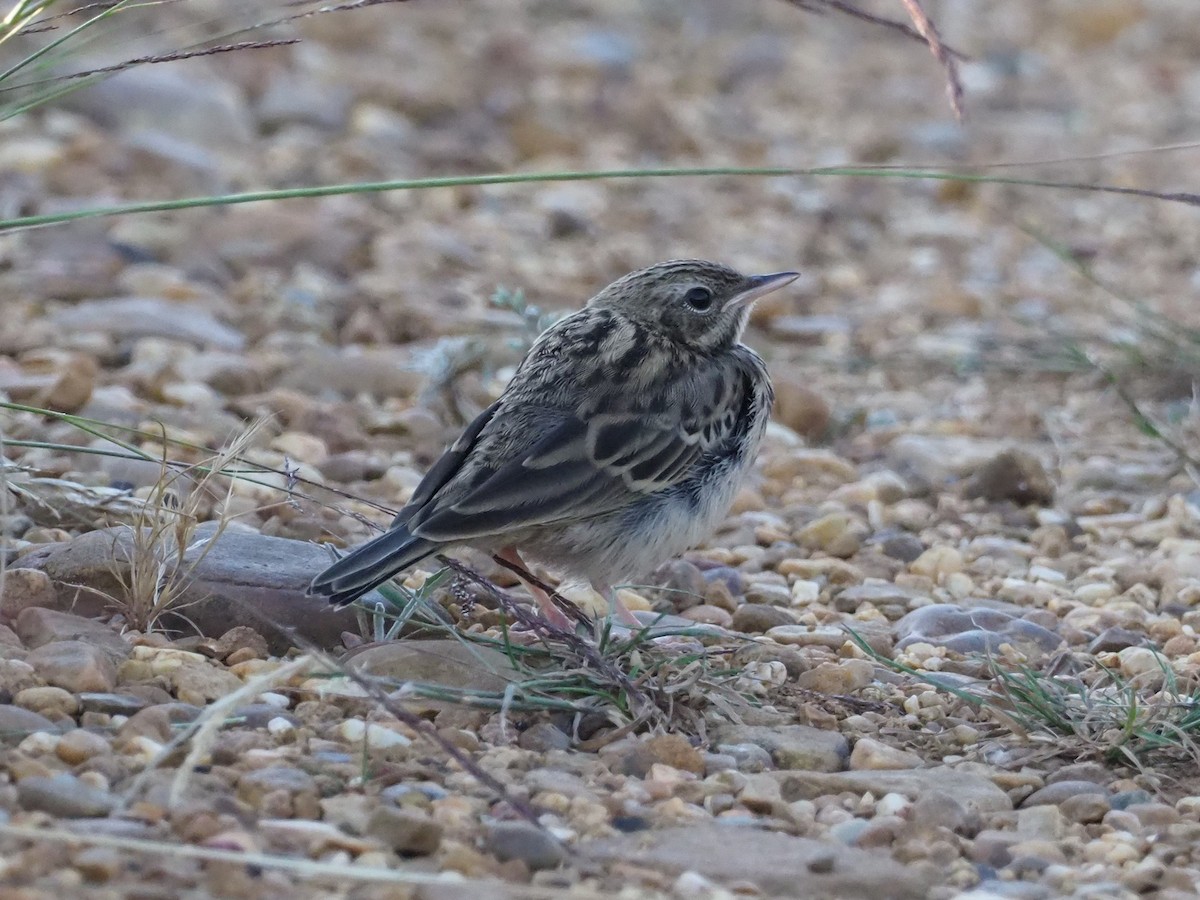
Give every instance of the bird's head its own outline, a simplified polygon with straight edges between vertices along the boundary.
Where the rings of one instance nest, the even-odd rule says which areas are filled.
[[[734,346],[740,339],[753,304],[757,299],[793,281],[799,273],[790,271],[764,275],[744,275],[721,264],[700,260],[672,260],[630,273],[603,289],[588,303],[590,307],[607,308],[695,350],[714,351]]]

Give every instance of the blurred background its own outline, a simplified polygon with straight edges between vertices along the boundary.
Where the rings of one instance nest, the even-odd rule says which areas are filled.
[[[404,178],[677,166],[897,166],[891,177],[692,177],[448,187],[287,200],[95,219],[0,234],[0,390],[113,422],[161,421],[202,443],[221,442],[258,414],[275,417],[259,439],[261,462],[294,464],[395,507],[451,433],[494,396],[536,329],[627,271],[668,257],[711,257],[747,271],[800,268],[802,280],[759,306],[748,340],[768,358],[779,388],[778,420],[806,439],[861,462],[885,454],[901,434],[910,437],[898,469],[932,482],[962,461],[921,436],[1014,437],[1051,446],[1066,478],[1111,457],[1156,460],[1162,448],[1140,434],[1108,387],[1114,371],[1177,423],[1186,420],[1200,327],[1200,216],[1195,206],[1127,195],[1004,184],[1006,177],[1175,191],[1195,188],[1200,128],[1200,37],[1193,0],[957,0],[925,4],[947,45],[960,52],[966,122],[954,120],[943,70],[921,41],[825,7],[777,0],[384,2],[317,13],[318,5],[183,1],[116,13],[54,46],[89,15],[64,16],[0,44],[9,68],[43,46],[51,51],[0,79],[0,214],[7,219],[124,202]],[[362,523],[314,512],[275,525],[295,537],[365,533]],[[147,60],[244,42],[279,43],[151,64]],[[917,179],[906,173],[948,168],[981,176],[981,181]],[[108,476],[137,484],[155,473],[104,462]],[[904,4],[876,0],[862,9],[905,23]]]

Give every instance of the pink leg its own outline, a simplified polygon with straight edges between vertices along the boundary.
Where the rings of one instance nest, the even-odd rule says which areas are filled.
[[[550,596],[538,586],[527,581],[518,574],[519,579],[532,596],[543,616],[553,625],[559,628],[570,631],[574,631],[574,624],[554,603]],[[528,572],[528,565],[523,561],[515,547],[506,547],[496,553],[497,557]]]
[[[615,589],[610,585],[603,583],[594,586],[598,593],[606,597],[609,603],[610,615],[615,616],[616,620],[625,625],[634,628],[641,629],[643,625],[619,597]]]

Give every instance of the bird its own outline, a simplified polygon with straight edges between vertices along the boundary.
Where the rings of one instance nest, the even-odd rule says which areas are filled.
[[[583,308],[555,322],[536,338],[499,398],[478,415],[427,472],[388,529],[337,560],[313,579],[307,593],[343,607],[425,558],[457,545],[486,550],[518,571],[530,572],[525,556],[569,582],[587,582],[608,600],[610,617],[635,628],[641,624],[617,595],[613,584],[638,578],[707,537],[727,514],[737,490],[753,464],[769,420],[775,393],[764,360],[741,340],[754,302],[798,278],[798,271],[746,276],[722,264],[683,258],[662,262],[627,274],[595,294]],[[522,578],[543,616],[559,628],[571,625],[544,589]]]

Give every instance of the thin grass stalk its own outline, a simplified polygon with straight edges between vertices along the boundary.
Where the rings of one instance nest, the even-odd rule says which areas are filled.
[[[0,232],[37,227],[94,218],[173,211],[271,201],[414,190],[540,183],[694,177],[840,177],[943,181],[1118,194],[1200,206],[1200,192],[1166,192],[1133,187],[928,169],[922,170],[856,166],[800,167],[685,166],[636,169],[618,169],[461,175],[366,182],[247,192],[86,208],[0,220]]]

